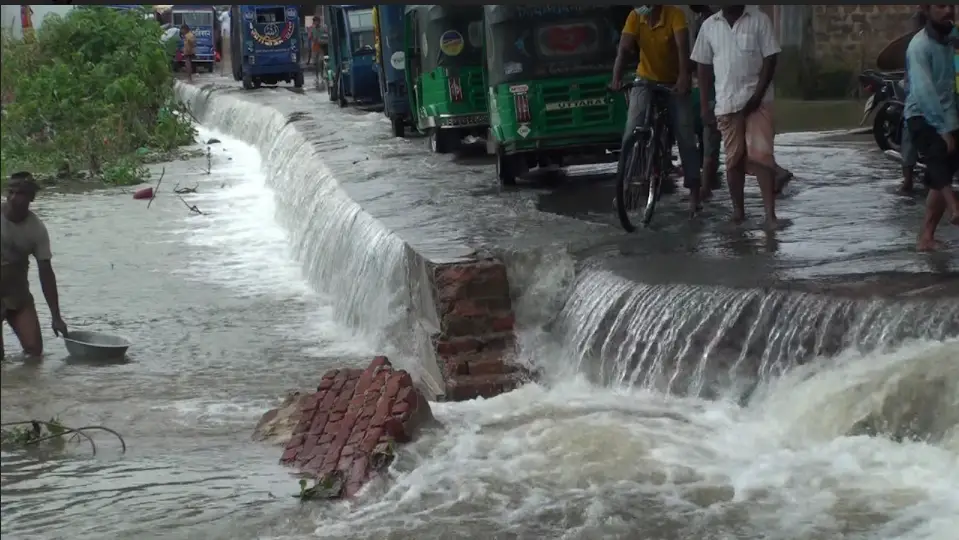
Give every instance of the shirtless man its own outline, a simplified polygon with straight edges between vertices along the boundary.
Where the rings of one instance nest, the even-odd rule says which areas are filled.
[[[39,188],[29,172],[19,172],[12,175],[9,182],[6,202],[0,205],[0,326],[3,320],[9,324],[19,340],[25,354],[39,357],[43,352],[42,333],[33,297],[29,289],[29,256],[36,258],[42,292],[52,316],[52,327],[56,336],[67,335],[67,327],[60,314],[56,277],[51,262],[52,257],[48,233],[44,224],[29,208]],[[2,332],[0,333],[0,358],[3,354]]]

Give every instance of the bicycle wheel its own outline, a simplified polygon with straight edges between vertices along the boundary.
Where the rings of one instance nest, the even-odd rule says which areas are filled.
[[[649,157],[649,151],[652,147],[651,141],[645,132],[637,132],[630,135],[627,139],[620,154],[616,175],[616,195],[615,199],[618,216],[622,226],[628,232],[634,232],[638,223],[648,224],[647,213],[651,219],[651,213],[648,209],[650,201],[654,199],[655,191],[650,189],[651,169],[653,162]]]
[[[670,152],[670,146],[671,138],[663,126],[657,132],[659,136],[658,140],[653,139],[647,147],[646,162],[650,165],[646,168],[645,175],[649,187],[645,207],[642,218],[643,225],[648,226],[651,222],[655,211],[656,205],[662,196],[664,183],[668,177],[672,164]]]

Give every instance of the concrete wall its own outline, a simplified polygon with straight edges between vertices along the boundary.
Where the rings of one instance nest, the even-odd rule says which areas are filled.
[[[846,5],[773,5],[761,7],[773,20],[783,51],[777,74],[778,91],[789,97],[812,99],[853,97],[858,91],[857,76],[864,68],[874,67],[877,54],[892,41],[910,29],[910,17],[916,10],[916,5],[876,5],[850,4]]]

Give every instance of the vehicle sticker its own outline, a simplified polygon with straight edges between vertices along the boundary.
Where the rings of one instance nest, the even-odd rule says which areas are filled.
[[[549,111],[562,110],[566,110],[576,108],[604,105],[608,102],[606,98],[595,98],[591,99],[586,99],[564,102],[557,102],[547,103],[545,106],[545,110]]]
[[[529,89],[528,85],[514,85],[509,87],[510,94],[516,94],[527,93]]]
[[[400,70],[404,70],[405,66],[405,53],[402,51],[397,51],[392,54],[390,58],[390,63],[394,69]]]
[[[445,55],[453,57],[459,55],[463,50],[465,45],[465,41],[461,33],[455,30],[447,30],[440,36],[440,49]]]
[[[518,74],[523,72],[523,67],[521,63],[515,62],[507,62],[504,66],[504,71],[505,75],[511,75]]]
[[[520,124],[520,125],[517,129],[517,134],[521,136],[521,137],[525,139],[530,134],[531,130],[528,125],[524,123],[525,124]]]
[[[255,14],[253,10],[247,10],[249,11],[244,11],[244,19],[253,21],[255,17]]]
[[[289,19],[298,19],[298,10],[295,8],[290,7],[286,9],[286,18]]]

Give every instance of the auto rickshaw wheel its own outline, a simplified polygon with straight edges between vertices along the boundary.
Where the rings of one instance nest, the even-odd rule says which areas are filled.
[[[430,149],[433,153],[444,154],[450,153],[456,151],[459,147],[463,137],[463,132],[457,129],[450,129],[430,128],[428,131],[428,137]]]
[[[248,90],[252,90],[254,87],[254,82],[250,74],[244,74],[242,78],[242,84],[244,89]]]
[[[394,116],[389,120],[391,120],[391,124],[393,135],[400,138],[404,137],[405,133],[405,123],[402,117],[398,116]]]
[[[304,75],[302,71],[295,73],[293,79],[293,83],[295,88],[302,88],[304,85]]]
[[[507,155],[503,147],[498,145],[496,149],[496,169],[497,177],[501,186],[512,186],[516,185],[517,176],[519,175],[518,167],[519,159],[516,158],[523,156]]]

